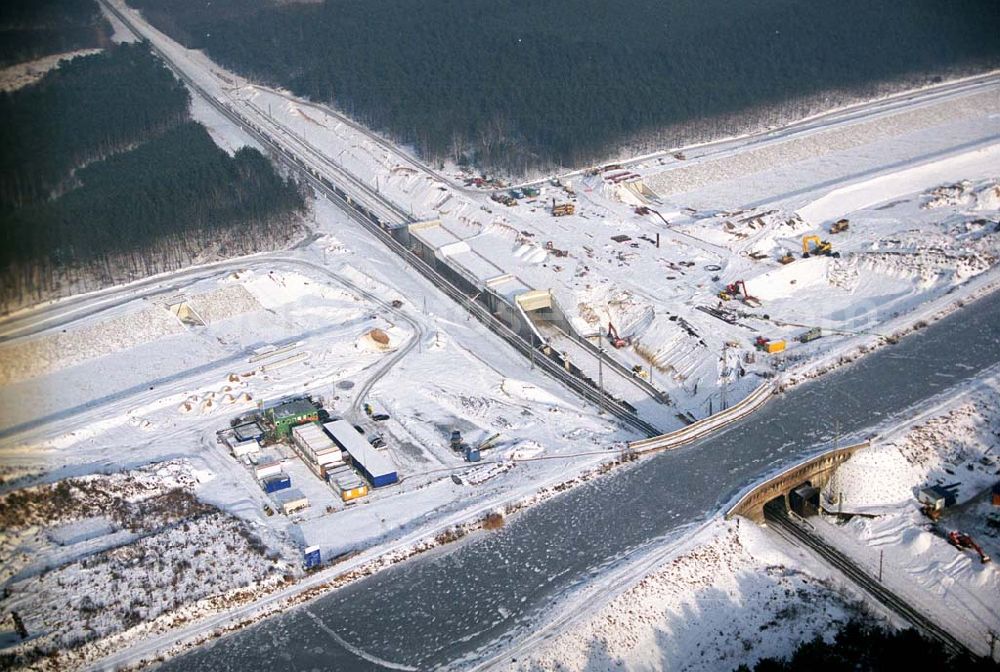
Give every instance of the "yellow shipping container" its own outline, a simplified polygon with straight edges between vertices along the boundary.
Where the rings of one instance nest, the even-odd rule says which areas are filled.
[[[344,502],[350,501],[368,495],[368,486],[365,484],[361,484],[360,486],[352,488],[341,489],[341,497]]]
[[[768,342],[766,347],[768,353],[776,353],[785,350],[786,346],[786,340],[779,340],[777,341],[772,341]]]

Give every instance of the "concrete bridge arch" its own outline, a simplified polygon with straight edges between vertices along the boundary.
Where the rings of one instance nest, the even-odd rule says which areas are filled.
[[[743,496],[726,514],[727,520],[738,515],[760,523],[764,522],[763,510],[765,505],[775,499],[783,498],[786,509],[790,508],[789,493],[806,483],[821,490],[829,481],[836,468],[851,457],[855,452],[869,446],[869,441],[826,452],[792,467],[756,486]]]

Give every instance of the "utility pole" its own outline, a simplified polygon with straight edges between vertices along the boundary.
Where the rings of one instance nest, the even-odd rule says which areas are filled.
[[[878,579],[880,583],[882,582],[883,566],[883,559],[884,551],[880,548],[879,565],[879,574]]]
[[[531,369],[534,370],[535,366],[535,351],[534,336],[534,332],[531,335],[530,357],[531,363]]]
[[[996,662],[996,655],[995,650],[998,639],[998,635],[996,631],[990,630],[990,660]]]
[[[599,405],[600,413],[603,414],[604,410],[604,401],[603,378],[603,345],[599,345]]]

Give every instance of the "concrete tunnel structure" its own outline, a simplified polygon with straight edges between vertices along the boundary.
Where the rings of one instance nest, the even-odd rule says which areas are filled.
[[[726,512],[726,518],[730,519],[736,516],[741,516],[760,524],[764,524],[764,506],[774,500],[781,498],[787,511],[791,509],[789,498],[793,491],[807,484],[821,490],[829,481],[836,469],[859,450],[869,447],[870,443],[866,442],[829,451],[792,467],[756,486],[740,498],[738,502]]]

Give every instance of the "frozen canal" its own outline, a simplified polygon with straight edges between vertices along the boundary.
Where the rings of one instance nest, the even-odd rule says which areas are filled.
[[[492,650],[535,624],[543,610],[611,564],[671,537],[714,513],[744,487],[772,471],[817,450],[819,443],[831,440],[838,420],[842,435],[865,429],[972,376],[1000,360],[1000,294],[992,295],[854,365],[796,389],[729,431],[687,448],[648,459],[635,466],[577,488],[521,514],[502,531],[477,536],[474,540],[410,561],[165,664],[166,670],[314,670],[423,669],[448,666],[487,647]]]

